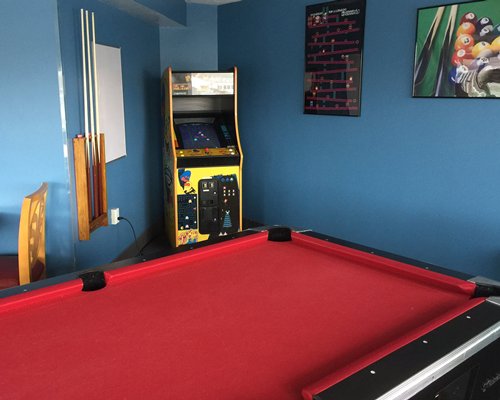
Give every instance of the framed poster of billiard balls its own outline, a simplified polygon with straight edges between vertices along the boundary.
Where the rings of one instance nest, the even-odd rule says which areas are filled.
[[[352,116],[360,116],[361,103],[362,52],[363,47],[365,12],[365,0],[339,0],[318,4],[306,6],[305,63],[304,106],[304,114]]]
[[[418,9],[413,88],[413,97],[480,98],[500,98],[500,0],[484,0],[478,1]]]

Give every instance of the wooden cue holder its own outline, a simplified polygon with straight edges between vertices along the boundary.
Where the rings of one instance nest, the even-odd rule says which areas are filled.
[[[73,139],[75,178],[79,240],[90,240],[90,234],[97,229],[108,225],[107,204],[106,172],[105,151],[105,145],[104,134],[98,135],[100,142],[100,155],[99,160],[93,160],[89,166],[90,157],[87,154],[85,137],[77,137]]]

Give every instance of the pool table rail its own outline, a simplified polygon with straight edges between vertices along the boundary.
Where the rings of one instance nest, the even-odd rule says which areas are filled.
[[[421,400],[445,398],[475,400],[495,400],[500,398],[500,306],[488,300],[468,311],[357,372],[338,382],[328,382],[328,377],[304,389],[303,393],[304,399],[317,400],[345,400],[349,399],[364,400]],[[455,392],[454,397],[444,397],[449,394]]]

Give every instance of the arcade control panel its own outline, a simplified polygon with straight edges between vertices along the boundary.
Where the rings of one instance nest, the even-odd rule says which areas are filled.
[[[215,148],[193,149],[176,149],[176,153],[177,157],[197,157],[201,158],[206,157],[216,157],[231,156],[229,157],[239,156],[239,153],[235,146],[224,148]]]
[[[199,232],[202,234],[212,234],[225,235],[239,231],[239,224],[240,204],[238,183],[235,175],[222,175],[213,177],[209,179],[203,179],[199,181]]]

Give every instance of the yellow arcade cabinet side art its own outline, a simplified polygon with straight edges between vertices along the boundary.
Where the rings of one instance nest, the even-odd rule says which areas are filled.
[[[239,136],[237,113],[237,67],[227,72],[175,72],[169,67],[164,71],[162,84],[163,149],[165,228],[170,242],[173,247],[199,242],[218,236],[222,236],[240,231],[242,227],[242,173],[243,157]]]

